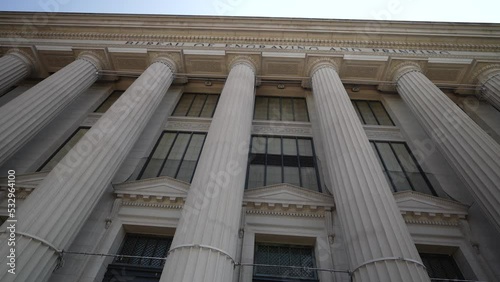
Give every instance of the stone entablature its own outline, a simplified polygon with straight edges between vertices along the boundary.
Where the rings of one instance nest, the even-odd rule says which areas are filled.
[[[382,22],[370,20],[339,20],[283,18],[229,17],[207,16],[165,16],[104,14],[100,15],[55,13],[9,13],[3,12],[0,16],[0,21],[8,24],[0,26],[1,37],[36,38],[56,38],[94,40],[166,41],[209,42],[264,44],[272,43],[321,45],[332,44],[342,47],[359,47],[407,49],[429,49],[498,51],[500,47],[500,38],[493,36],[500,31],[500,25],[496,24],[483,25],[460,23],[440,23],[388,21]],[[309,31],[308,37],[303,35]],[[95,27],[100,27],[97,33]]]
[[[374,33],[366,33],[366,26],[381,23],[370,21],[314,20],[249,18],[227,17],[222,20],[215,17],[159,16],[154,18],[142,16],[112,15],[113,21],[109,21],[109,15],[85,15],[73,14],[45,15],[50,25],[31,26],[34,30],[25,28],[31,19],[41,15],[30,13],[3,13],[0,18],[9,25],[0,24],[0,55],[14,48],[21,49],[36,61],[36,70],[31,77],[43,78],[67,65],[83,53],[91,53],[100,58],[103,68],[100,72],[101,79],[113,79],[120,75],[139,76],[155,57],[164,56],[171,58],[177,66],[177,83],[185,83],[187,79],[194,77],[214,77],[225,78],[229,70],[227,66],[233,58],[242,55],[251,56],[257,67],[256,72],[258,80],[270,80],[307,81],[308,71],[318,58],[325,57],[338,61],[339,75],[343,82],[354,82],[381,86],[382,90],[394,91],[392,80],[394,69],[402,63],[410,61],[420,64],[424,73],[430,80],[439,85],[455,87],[462,94],[474,94],[475,78],[477,71],[500,62],[500,38],[500,25],[492,24],[488,26],[469,24],[386,22]],[[99,26],[99,33],[89,27],[88,22],[93,22],[92,26]],[[227,35],[231,32],[244,35]],[[117,31],[117,27],[126,32]]]

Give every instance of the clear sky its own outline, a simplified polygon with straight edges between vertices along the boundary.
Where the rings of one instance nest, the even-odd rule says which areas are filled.
[[[426,21],[469,22],[481,22],[500,23],[500,0],[375,0],[308,0],[302,1],[284,0],[147,0],[0,0],[0,11],[28,11],[57,12],[115,13],[140,14],[210,15],[244,16],[285,17],[316,18],[341,19],[372,19]]]

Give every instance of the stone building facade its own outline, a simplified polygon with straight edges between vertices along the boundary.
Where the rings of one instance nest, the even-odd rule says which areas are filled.
[[[0,199],[1,281],[338,281],[500,281],[500,274],[500,68],[500,24],[392,22],[272,18],[82,14],[2,13],[0,17]],[[9,273],[12,250],[9,237],[15,236],[15,275]]]

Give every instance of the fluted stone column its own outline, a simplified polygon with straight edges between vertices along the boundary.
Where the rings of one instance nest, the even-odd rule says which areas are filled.
[[[7,273],[6,257],[9,253],[7,244],[0,244],[0,281],[5,282],[47,281],[58,260],[57,250],[66,249],[78,233],[121,164],[140,135],[173,81],[174,64],[165,59],[149,66],[146,70],[125,92],[82,138],[45,178],[26,200],[17,215],[17,233],[16,252],[17,258],[16,275]],[[5,242],[6,234],[2,232],[0,241]],[[4,231],[8,222],[1,227]]]
[[[391,189],[384,176],[383,172],[343,85],[337,73],[336,67],[333,62],[320,62],[312,70],[312,87],[325,153],[325,159],[327,170],[333,181],[333,193],[337,210],[342,226],[349,259],[350,268],[353,273],[353,281],[430,281],[426,271],[422,264],[416,248],[394,199]]]
[[[478,77],[480,89],[480,96],[486,100],[497,109],[500,111],[500,66],[497,68],[493,69],[482,74]]]
[[[21,51],[16,50],[12,50],[12,51],[3,56],[0,60],[0,95],[7,91],[11,87],[28,76],[34,68],[34,63],[29,55],[25,54]]]
[[[495,226],[500,229],[500,146],[421,72],[417,65],[406,65],[397,71],[395,75],[398,92],[420,122],[452,167],[467,185],[476,202],[481,206],[483,211]]]
[[[98,70],[101,68],[99,60],[90,55],[84,55],[36,85],[0,108],[0,164],[4,163],[11,156],[64,110],[66,106],[74,100],[79,95],[91,86],[98,78]]]
[[[255,70],[253,64],[243,58],[232,63],[230,72],[224,87],[214,115],[184,207],[182,216],[176,230],[171,249],[160,281],[167,282],[203,282],[207,281],[228,282],[233,280],[234,259],[236,252],[239,224],[243,196],[252,120],[254,99]]]

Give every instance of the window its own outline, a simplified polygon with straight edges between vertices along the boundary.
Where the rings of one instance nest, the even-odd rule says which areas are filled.
[[[205,139],[207,133],[181,132],[171,132],[167,131],[163,132],[153,151],[140,174],[139,179],[149,178],[161,176],[169,176],[187,182],[191,182]]]
[[[129,281],[146,282],[159,281],[165,262],[163,259],[139,258],[133,257],[117,257],[109,266],[102,282],[119,281]],[[124,241],[118,254],[126,256],[151,257],[166,257],[172,242],[172,237],[165,237],[137,234],[126,234]]]
[[[1,97],[12,91],[18,87],[15,85],[14,85],[12,86],[7,89],[2,93],[0,93],[0,97]]]
[[[443,254],[438,254],[420,253],[420,256],[424,265],[425,265],[430,278],[437,281],[443,280],[441,281],[449,281],[444,279],[465,279],[461,272],[452,256]]]
[[[90,128],[86,127],[80,127],[66,140],[62,146],[58,148],[54,154],[36,171],[50,171],[56,166],[59,161],[63,159],[66,154],[71,150]]]
[[[113,91],[108,97],[95,111],[97,113],[105,113],[121,95],[124,92],[122,91]]]
[[[383,105],[380,101],[355,100],[351,100],[352,103],[360,120],[363,124],[370,125],[377,125],[394,126],[393,122],[389,116]]]
[[[207,94],[198,94],[186,93],[181,96],[181,98],[173,112],[173,116],[203,117],[209,118],[213,117],[217,103],[218,103],[219,95]]]
[[[320,190],[319,180],[313,144],[310,138],[285,137],[277,136],[252,136],[247,177],[247,188],[252,188],[281,183],[287,183],[311,189],[316,191]]]
[[[257,96],[255,100],[254,119],[259,120],[268,120],[291,121],[297,121],[308,122],[309,118],[307,109],[306,100],[303,98],[279,97],[271,97]]]
[[[255,247],[254,264],[271,265],[269,266],[254,266],[253,282],[268,281],[318,281],[317,270],[304,269],[307,268],[315,268],[315,264],[313,247],[309,246],[270,244],[263,244],[257,243]],[[303,267],[305,268],[291,268],[285,266]]]
[[[371,144],[380,162],[386,177],[395,192],[407,190],[411,190],[433,195],[438,196],[429,181],[407,146],[406,143],[400,142],[370,141]]]

